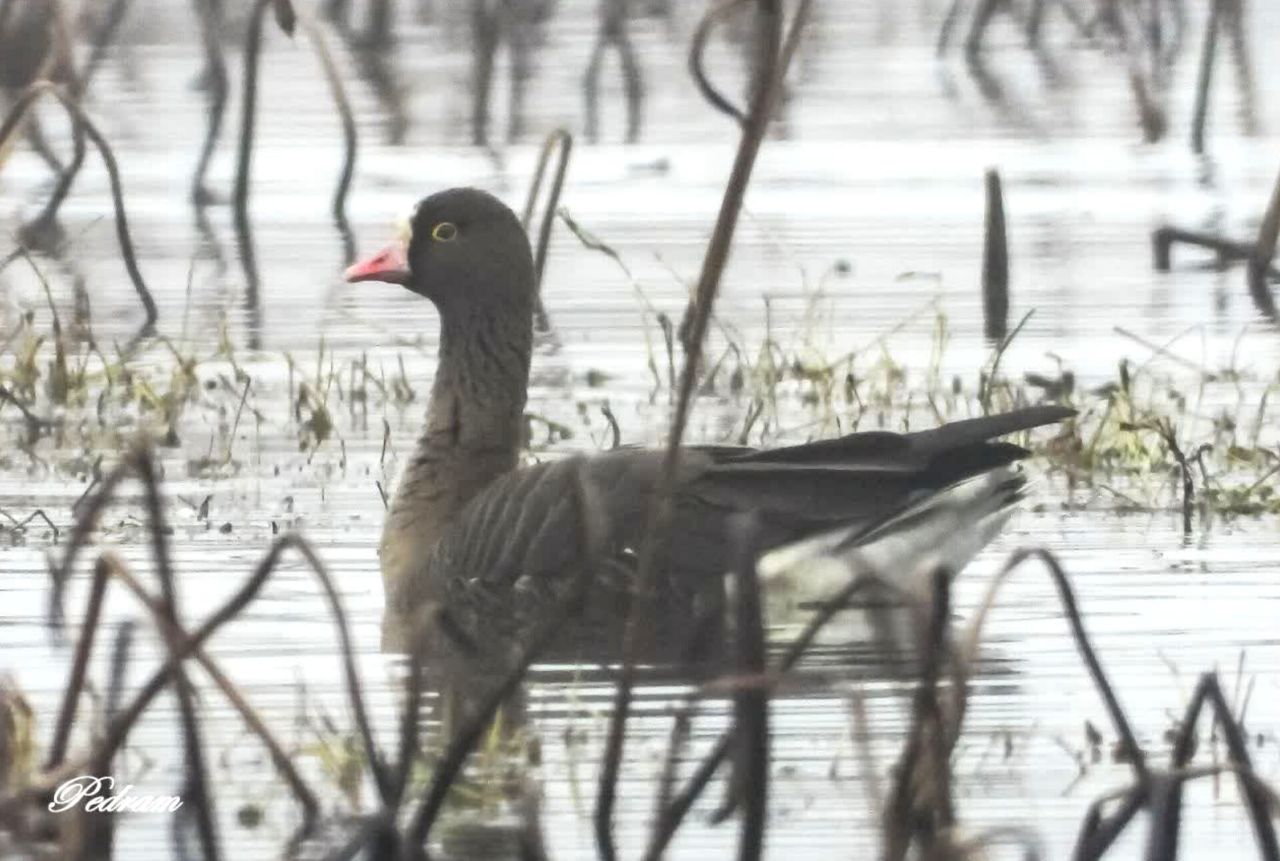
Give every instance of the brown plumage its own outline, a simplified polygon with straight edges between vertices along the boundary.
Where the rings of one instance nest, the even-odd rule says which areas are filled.
[[[536,288],[528,242],[514,214],[494,197],[473,189],[452,189],[423,199],[412,220],[410,237],[347,271],[349,281],[384,280],[401,284],[434,302],[441,316],[440,357],[424,434],[405,472],[386,523],[380,551],[389,608],[404,613],[427,601],[440,602],[463,631],[486,638],[492,632],[518,634],[564,595],[579,559],[572,481],[579,464],[603,507],[608,561],[597,573],[591,611],[613,631],[625,600],[663,452],[626,447],[588,457],[517,468],[532,342],[532,314]],[[1018,498],[1023,479],[1004,468],[1027,454],[1024,449],[992,438],[1060,421],[1073,413],[1058,406],[1037,406],[909,434],[869,432],[785,448],[690,447],[683,455],[672,528],[659,552],[668,620],[696,612],[705,595],[716,595],[727,558],[725,523],[735,512],[755,511],[761,525],[760,546],[766,549],[831,531],[844,547],[933,515],[948,490],[976,476],[992,476],[963,500],[974,516],[999,515]]]

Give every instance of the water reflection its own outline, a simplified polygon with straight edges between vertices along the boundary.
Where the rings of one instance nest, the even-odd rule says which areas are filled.
[[[261,285],[254,239],[247,214],[237,211],[233,220],[237,251],[244,277],[244,285],[245,333],[249,349],[256,351],[262,349],[262,317],[260,291]]]
[[[480,0],[470,4],[469,17],[471,40],[471,140],[474,145],[485,146],[490,142],[489,128],[496,56],[500,47],[505,44],[507,49],[509,78],[509,95],[506,141],[519,141],[524,135],[526,85],[533,72],[533,54],[542,42],[541,29],[555,6],[550,0],[534,0],[527,2],[512,0]]]
[[[0,85],[11,102],[29,84],[41,78],[63,81],[75,80],[74,70],[69,51],[70,22],[54,11],[62,7],[53,0],[0,0]],[[46,138],[39,117],[31,116],[25,129],[28,142],[53,173],[61,174],[64,167]]]
[[[205,179],[218,142],[229,93],[229,82],[221,39],[223,24],[221,0],[195,0],[204,55],[204,65],[196,81],[196,87],[206,92],[209,101],[206,132],[191,182],[190,196],[197,209],[216,201],[215,195],[206,185]]]
[[[606,52],[611,47],[617,54],[624,86],[627,123],[626,128],[626,142],[633,143],[640,138],[644,98],[644,85],[640,66],[635,49],[628,33],[630,3],[625,0],[600,0],[598,7],[598,29],[588,65],[583,77],[583,95],[586,113],[585,136],[590,143],[599,140],[600,112],[600,77]],[[658,14],[670,14],[668,10],[658,10]]]
[[[349,39],[348,44],[357,63],[359,74],[372,87],[384,115],[385,143],[391,146],[398,146],[404,143],[411,124],[411,118],[408,112],[405,97],[405,84],[402,80],[395,63],[395,48],[386,46],[367,46]]]
[[[473,758],[483,801],[452,804],[434,833],[447,849],[485,845],[498,857],[526,857],[515,850],[531,840],[542,842],[544,816],[541,804],[548,776],[542,769],[547,733],[541,723],[590,719],[590,712],[615,689],[618,654],[597,631],[584,638],[578,620],[569,623],[576,633],[560,636],[534,669],[503,697],[491,724],[476,721],[496,705],[493,698],[513,669],[495,642],[480,643],[437,629],[427,658],[420,653],[406,665],[410,697],[418,690],[434,692],[417,732],[429,749],[449,746],[485,727]],[[682,762],[698,755],[687,747],[691,729],[719,728],[733,688],[726,631],[716,624],[712,637],[706,637],[708,619],[677,632],[668,624],[662,635],[710,649],[701,656],[673,661],[668,646],[643,653],[634,691],[634,722],[649,725],[658,717],[661,728],[644,744],[658,747],[647,756],[664,758],[662,782],[652,803],[665,805]],[[893,612],[873,597],[840,613],[803,665],[787,674],[774,699],[774,708],[785,711],[788,701],[803,703],[890,680],[908,690],[914,677],[914,646],[903,652],[868,643],[863,614]],[[790,626],[808,622],[808,611],[777,614],[770,666],[786,665]],[[1013,673],[998,656],[993,662],[983,658],[980,673],[985,679]],[[732,814],[738,800],[729,780],[720,819]],[[588,779],[583,790],[587,807],[593,804],[595,784]],[[564,744],[577,745],[573,730],[565,729]],[[674,718],[666,738],[667,717]]]

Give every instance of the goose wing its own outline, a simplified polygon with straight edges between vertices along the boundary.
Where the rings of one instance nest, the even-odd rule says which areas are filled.
[[[881,539],[900,526],[920,535],[920,522],[947,508],[924,505],[932,497],[973,477],[999,471],[1000,478],[968,489],[999,509],[1015,502],[1022,479],[1003,468],[1029,454],[1024,448],[992,438],[1060,421],[1074,413],[1065,407],[1043,406],[952,423],[915,433],[865,432],[830,440],[770,450],[689,447],[682,455],[671,526],[660,546],[659,564],[666,573],[664,592],[677,595],[723,573],[729,557],[725,524],[735,513],[754,511],[762,527],[758,542],[763,551],[838,529],[839,545],[855,545],[864,534]],[[472,500],[429,556],[424,570],[406,580],[397,602],[410,606],[427,598],[442,598],[461,614],[464,627],[505,618],[515,627],[561,596],[584,561],[574,494],[575,470],[592,488],[604,544],[607,570],[591,572],[598,581],[615,583],[618,595],[626,593],[664,457],[662,450],[624,448],[592,456],[545,463],[502,476]]]

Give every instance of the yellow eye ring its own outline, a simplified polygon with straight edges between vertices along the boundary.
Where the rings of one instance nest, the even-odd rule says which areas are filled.
[[[433,227],[431,232],[432,238],[438,241],[445,242],[451,241],[456,238],[458,231],[457,227],[453,223],[447,222],[442,222],[437,224]]]

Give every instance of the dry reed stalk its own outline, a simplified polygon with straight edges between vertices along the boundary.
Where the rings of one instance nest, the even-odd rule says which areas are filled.
[[[542,146],[532,182],[520,222],[527,233],[531,230],[534,211],[545,177],[552,153],[558,154],[556,169],[540,219],[534,257],[537,294],[535,301],[535,324],[541,332],[551,332],[551,324],[542,299],[542,284],[549,244],[573,146],[573,137],[566,129],[558,128],[549,133]]]
[[[230,679],[204,650],[198,649],[191,654],[201,667],[214,681],[228,701],[241,716],[252,733],[263,742],[273,763],[303,808],[303,832],[309,832],[319,818],[319,802],[315,795],[295,768],[288,754],[244,696]],[[105,560],[111,569],[109,574],[120,580],[148,611],[166,640],[172,644],[181,644],[190,638],[190,634],[167,617],[161,604],[148,594],[141,584],[128,570],[121,560],[106,553],[98,562]],[[97,586],[97,574],[93,585]]]
[[[663,856],[670,841],[697,799],[702,793],[729,753],[732,742],[732,731],[726,731],[720,737],[709,753],[705,755],[681,791],[675,794],[656,819],[643,859],[655,861]],[[775,678],[780,677],[796,666],[825,626],[841,611],[846,608],[854,596],[868,588],[873,583],[883,583],[875,572],[853,572],[849,583],[827,601],[823,602],[798,636],[790,643],[772,674]],[[700,690],[682,710],[682,714],[690,711],[693,702],[703,694]]]
[[[883,835],[885,841],[883,857],[889,861],[903,861],[914,845],[923,858],[947,858],[950,854],[950,835],[956,821],[952,795],[950,755],[958,732],[948,727],[939,698],[938,686],[943,668],[949,661],[950,572],[940,567],[931,574],[932,594],[920,656],[919,678],[913,698],[910,730],[884,810]]]
[[[1009,256],[1001,177],[995,168],[987,170],[985,177],[986,208],[982,270],[982,286],[985,336],[988,340],[998,342],[1006,337],[1008,328],[1009,294]]]
[[[348,699],[374,780],[384,801],[392,796],[393,780],[374,739],[361,688],[349,628],[336,586],[312,546],[298,535],[284,535],[276,540],[253,574],[235,595],[191,634],[170,650],[170,658],[155,672],[130,704],[110,727],[99,757],[108,761],[125,738],[130,728],[187,657],[197,654],[205,640],[250,603],[275,568],[284,549],[292,548],[302,556],[320,583],[337,630]],[[143,483],[151,518],[153,549],[163,586],[167,579],[172,590],[172,575],[164,533],[163,508],[149,451],[138,449],[105,476],[96,492],[84,502],[60,560],[52,565],[51,619],[56,627],[62,618],[61,603],[67,577],[107,505],[113,500],[123,479],[135,473]],[[252,710],[245,706],[241,713],[253,728]],[[175,632],[182,632],[175,613],[169,614]],[[270,747],[264,725],[259,734]],[[229,694],[233,706],[244,701]],[[211,671],[216,681],[219,675],[215,665]],[[290,780],[295,789],[303,784]],[[277,744],[273,753],[283,753]]]
[[[1145,755],[1137,741],[1125,713],[1088,637],[1072,588],[1060,563],[1054,554],[1042,548],[1020,548],[1012,554],[1001,569],[992,580],[970,625],[961,654],[961,664],[971,667],[976,660],[982,629],[987,616],[994,605],[997,594],[1010,575],[1026,561],[1033,559],[1040,561],[1045,567],[1055,586],[1075,644],[1094,684],[1102,697],[1113,726],[1120,739],[1121,751],[1128,759],[1137,778],[1143,781],[1148,773]]]
[[[636,593],[630,605],[624,636],[623,657],[600,777],[594,824],[597,850],[605,861],[617,858],[612,833],[612,814],[635,673],[634,660],[646,635],[658,579],[657,548],[672,516],[671,496],[680,460],[680,450],[700,369],[702,347],[750,176],[781,89],[785,68],[781,65],[782,11],[779,0],[759,0],[759,11],[765,22],[766,39],[761,40],[762,60],[748,116],[694,296],[694,309],[687,341],[687,351],[661,473],[647,517],[647,526],[638,564]]]

